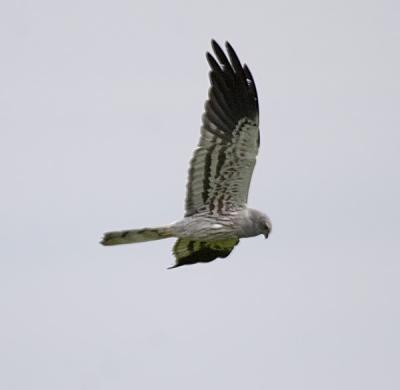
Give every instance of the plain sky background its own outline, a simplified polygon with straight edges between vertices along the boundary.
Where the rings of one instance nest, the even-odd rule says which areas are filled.
[[[400,91],[400,7],[398,1],[315,0],[251,1],[33,1],[2,1],[0,8],[0,218],[0,388],[6,390],[136,389],[373,390],[398,390],[400,386],[400,247],[399,243]],[[211,38],[232,43],[242,61],[249,65],[255,77],[260,99],[262,146],[252,183],[249,205],[268,212],[275,228],[267,241],[261,237],[243,240],[226,260],[167,271],[172,262],[172,240],[136,245],[106,248],[97,244],[104,231],[164,224],[182,217],[189,158],[198,141],[201,115],[208,88],[208,68],[205,58]]]

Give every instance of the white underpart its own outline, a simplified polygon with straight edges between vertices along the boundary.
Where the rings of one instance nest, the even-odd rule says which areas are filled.
[[[214,224],[210,227],[214,229],[219,229],[223,227],[223,225],[219,224]]]

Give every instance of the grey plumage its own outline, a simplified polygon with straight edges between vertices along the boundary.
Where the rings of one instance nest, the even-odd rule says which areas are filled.
[[[212,40],[212,47],[216,57],[207,52],[207,60],[211,68],[210,75],[211,86],[202,119],[201,138],[190,164],[185,207],[185,217],[181,220],[165,227],[137,229],[106,233],[102,241],[102,245],[115,245],[155,240],[172,237],[178,238],[173,249],[176,260],[174,268],[181,265],[213,261],[216,257],[226,258],[238,243],[240,238],[256,236],[263,233],[267,238],[272,228],[269,218],[263,213],[247,207],[248,192],[260,143],[258,100],[255,84],[249,69],[246,65],[242,65],[230,44],[226,43],[227,56],[216,42]]]

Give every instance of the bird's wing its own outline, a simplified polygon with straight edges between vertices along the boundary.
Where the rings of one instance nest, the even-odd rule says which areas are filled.
[[[197,241],[181,238],[176,241],[176,242],[173,248],[173,252],[176,259],[176,264],[169,268],[175,268],[184,265],[194,264],[200,262],[209,262],[219,257],[224,258],[228,256],[236,245],[239,243],[239,239],[232,239],[216,241]]]
[[[257,156],[260,141],[259,134],[259,116],[257,92],[253,78],[247,66],[241,64],[234,50],[228,42],[226,44],[227,56],[216,42],[212,40],[212,46],[215,58],[207,52],[207,59],[211,69],[210,74],[211,85],[208,99],[205,105],[205,112],[202,118],[201,138],[190,164],[186,201],[186,217],[201,212],[215,214],[221,214],[246,206],[250,183]]]

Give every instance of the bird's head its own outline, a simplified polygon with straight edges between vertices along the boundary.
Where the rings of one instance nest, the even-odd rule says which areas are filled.
[[[253,226],[255,227],[256,231],[259,234],[263,234],[267,239],[272,230],[272,224],[270,219],[266,214],[254,209],[249,209],[253,220]]]
[[[267,215],[263,214],[263,217],[261,221],[261,231],[262,229],[261,235],[262,233],[265,237],[267,239],[272,230],[272,225],[271,221]]]

